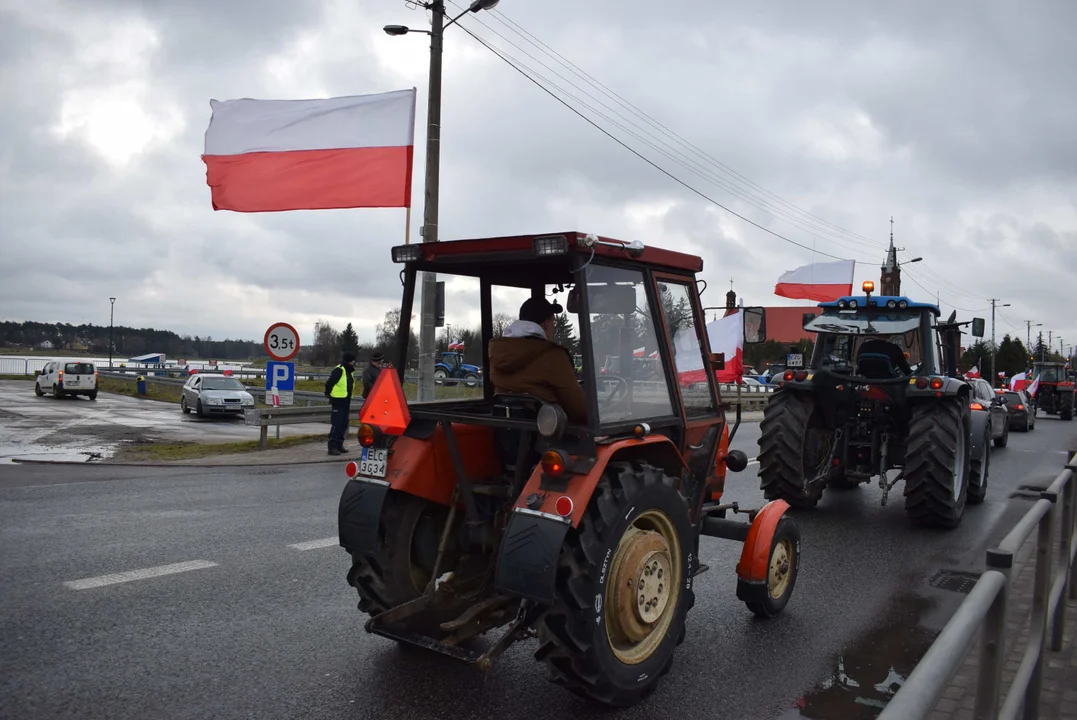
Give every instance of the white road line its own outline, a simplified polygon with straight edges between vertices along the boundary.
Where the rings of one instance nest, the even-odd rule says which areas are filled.
[[[201,560],[190,561],[135,570],[66,582],[62,583],[73,590],[83,590],[115,584],[146,579],[207,568],[216,567],[218,563]]]
[[[759,464],[759,462],[758,458],[750,458],[748,461],[747,465],[754,465]]]
[[[336,535],[328,538],[303,542],[289,545],[289,547],[299,551],[305,551],[339,545],[339,539]]]

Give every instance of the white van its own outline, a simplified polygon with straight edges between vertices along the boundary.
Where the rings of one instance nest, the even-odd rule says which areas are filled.
[[[59,398],[68,395],[86,395],[92,400],[96,399],[98,394],[97,385],[98,372],[94,363],[88,360],[52,360],[38,374],[35,380],[35,394],[39,397],[50,391],[54,397]]]

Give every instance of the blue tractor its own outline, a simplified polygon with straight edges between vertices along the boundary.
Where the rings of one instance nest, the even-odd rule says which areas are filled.
[[[454,379],[463,380],[466,385],[470,387],[476,386],[481,381],[482,371],[479,367],[463,362],[463,354],[455,351],[443,351],[441,355],[441,360],[435,364],[434,374],[435,382],[442,383],[448,379]]]

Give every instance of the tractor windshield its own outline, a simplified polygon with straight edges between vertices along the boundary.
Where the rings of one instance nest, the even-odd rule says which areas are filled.
[[[1062,368],[1058,366],[1037,366],[1038,376],[1041,382],[1059,382],[1063,380],[1063,375]]]
[[[896,335],[918,329],[920,324],[920,313],[911,313],[906,311],[876,312],[867,313],[862,311],[828,309],[804,326],[806,331],[860,335]]]
[[[598,398],[600,423],[643,420],[673,415],[670,392],[658,354],[658,339],[654,314],[649,301],[643,273],[639,270],[593,265],[587,268],[587,295],[593,355],[591,366],[596,371],[593,380]],[[620,362],[621,358],[632,358],[632,362]]]

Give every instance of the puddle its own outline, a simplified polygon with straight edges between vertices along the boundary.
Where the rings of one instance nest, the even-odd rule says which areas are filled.
[[[939,631],[923,627],[924,618],[939,609],[939,600],[916,596],[907,596],[894,601],[884,614],[882,624],[864,633],[847,649],[831,661],[831,675],[812,690],[798,699],[794,707],[779,716],[776,720],[794,720],[805,718],[816,720],[874,720],[902,685],[937,636]],[[955,594],[958,603],[964,597]]]
[[[99,462],[111,457],[116,451],[117,447],[113,445],[104,445],[98,444],[75,447],[62,445],[49,445],[34,443],[17,444],[7,443],[0,443],[0,464],[10,464],[21,461],[82,462],[90,463]]]

